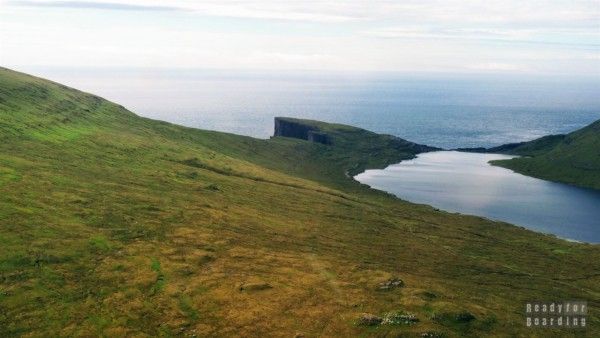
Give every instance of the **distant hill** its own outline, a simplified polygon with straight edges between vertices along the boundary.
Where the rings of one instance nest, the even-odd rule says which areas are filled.
[[[344,164],[347,168],[347,174],[352,177],[368,168],[378,168],[414,157],[414,155],[425,152],[440,150],[440,148],[414,143],[391,135],[378,134],[367,130],[347,125],[328,123],[312,120],[283,117],[275,117],[275,137],[287,137],[311,140],[317,143],[322,143],[332,145],[328,147],[320,147],[329,159],[323,163],[336,163],[336,165]],[[320,139],[313,140],[314,135],[318,135]]]
[[[523,174],[540,178],[589,188],[600,189],[600,120],[566,135],[553,135],[540,138],[533,141],[507,145],[489,149],[488,152],[499,152],[524,156],[519,158],[491,161],[492,164],[504,167]]]
[[[432,148],[353,127],[305,120],[292,120],[313,130],[311,140],[280,135],[267,140],[179,126],[138,116],[118,104],[47,80],[0,68],[0,337],[408,337],[564,336],[565,330],[525,328],[524,302],[535,300],[588,300],[587,335],[600,336],[600,246],[570,242],[501,222],[440,211],[428,206],[409,203],[355,182],[351,175],[365,168],[384,167]]]

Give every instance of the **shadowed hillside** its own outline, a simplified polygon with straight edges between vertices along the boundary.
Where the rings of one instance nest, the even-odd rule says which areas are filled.
[[[333,138],[330,145],[279,136],[266,140],[182,127],[140,117],[106,100],[42,79],[0,68],[0,337],[25,336],[219,336],[399,336],[496,336],[519,335],[557,336],[574,335],[572,331],[550,330],[532,331],[524,327],[523,302],[533,300],[580,299],[589,301],[588,335],[600,335],[600,246],[568,242],[500,222],[438,211],[428,206],[411,204],[361,185],[348,176],[367,167],[379,167],[408,158],[426,149],[357,128],[308,121]]]

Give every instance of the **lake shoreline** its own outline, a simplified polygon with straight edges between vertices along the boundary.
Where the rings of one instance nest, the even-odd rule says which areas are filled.
[[[600,239],[594,226],[594,217],[600,217],[600,213],[593,211],[592,205],[600,202],[600,192],[593,190],[527,176],[502,167],[491,165],[489,161],[513,158],[516,155],[470,153],[455,151],[435,151],[418,154],[416,158],[390,165],[383,169],[370,169],[352,177],[357,181],[374,189],[384,191],[409,202],[428,205],[444,211],[476,216],[520,226],[536,232],[553,236],[566,240],[594,244],[600,243]]]

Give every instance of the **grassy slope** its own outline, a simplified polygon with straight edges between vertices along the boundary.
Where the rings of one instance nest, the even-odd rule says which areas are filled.
[[[548,180],[557,181],[589,188],[600,189],[600,119],[590,125],[567,135],[557,135],[547,136],[530,142],[526,142],[511,149],[493,148],[488,151],[494,152],[499,150],[513,154],[525,156],[508,160],[491,161],[492,164],[508,168],[523,174]]]
[[[407,203],[355,183],[343,173],[361,166],[380,165],[413,155],[409,149],[390,151],[384,139],[369,134],[371,146],[352,148],[352,136],[334,148],[289,138],[262,140],[216,132],[197,130],[141,118],[110,102],[59,85],[0,68],[0,332],[0,336],[125,336],[187,335],[210,336],[293,336],[297,331],[309,336],[395,335],[404,332],[416,334],[432,330],[453,336],[522,334],[563,335],[561,331],[530,331],[523,328],[522,303],[533,299],[584,299],[590,301],[589,333],[600,333],[600,247],[571,243],[509,225],[472,217],[436,211],[429,207]],[[398,310],[415,313],[421,322],[411,326],[367,328],[353,324],[361,311],[378,314]],[[406,282],[406,287],[386,292],[376,290],[378,282],[397,275]],[[240,291],[240,283],[270,283],[271,289]],[[456,313],[471,312],[477,319],[467,323],[456,322]],[[338,126],[327,126],[343,133],[345,129],[364,135],[364,131]]]

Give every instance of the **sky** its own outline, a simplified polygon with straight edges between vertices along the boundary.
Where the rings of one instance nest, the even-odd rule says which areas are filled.
[[[246,1],[132,0],[59,1],[43,0],[0,0],[0,65],[12,68],[39,66],[66,67],[124,67],[279,70],[376,71],[578,75],[600,77],[600,0],[585,1],[573,0],[474,0],[342,1],[250,0]]]

